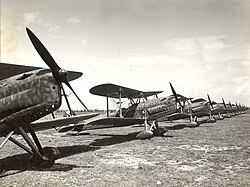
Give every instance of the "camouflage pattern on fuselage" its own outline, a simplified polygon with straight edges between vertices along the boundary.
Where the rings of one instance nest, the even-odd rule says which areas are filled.
[[[19,125],[26,124],[38,119],[54,111],[60,107],[61,103],[61,93],[59,84],[54,79],[50,70],[42,69],[35,70],[25,73],[6,79],[0,81],[0,135],[6,133],[7,129],[12,130]]]
[[[214,106],[211,108],[211,112],[213,115],[217,115],[221,114],[226,113],[226,110],[223,103],[217,103],[212,105]]]
[[[184,106],[183,108],[183,112],[189,114],[193,114],[191,115],[199,117],[203,116],[207,116],[210,115],[210,106],[209,102],[203,99],[199,99],[195,100],[191,103]]]
[[[177,106],[175,101],[173,97],[169,96],[170,97],[164,97],[152,99],[139,103],[136,108],[135,112],[134,117],[139,118],[145,117],[145,112],[147,112],[147,117],[151,120],[155,120],[157,119],[159,121],[167,120],[168,116],[169,115],[177,112]]]

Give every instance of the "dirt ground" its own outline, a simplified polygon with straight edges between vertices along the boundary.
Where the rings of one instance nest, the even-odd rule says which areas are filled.
[[[44,186],[48,187],[65,186],[75,187],[82,186],[124,186],[128,187],[133,186],[237,186],[250,186],[250,110],[245,113],[238,116],[211,124],[203,124],[196,128],[186,128],[167,132],[164,137],[155,137],[150,140],[136,140],[135,135],[143,129],[140,127],[129,127],[105,129],[92,131],[90,135],[72,136],[67,136],[64,134],[59,134],[53,129],[37,133],[40,140],[43,146],[56,146],[60,151],[61,155],[52,168],[46,169],[36,167],[29,159],[29,155],[15,145],[9,142],[0,150],[0,187],[19,186]],[[159,123],[163,126],[169,124],[165,123]],[[21,140],[21,137],[16,137]]]

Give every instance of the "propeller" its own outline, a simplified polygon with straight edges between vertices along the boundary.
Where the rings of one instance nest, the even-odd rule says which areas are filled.
[[[222,97],[223,104],[226,110],[227,110],[227,107],[223,98]]]
[[[68,72],[65,70],[60,68],[48,51],[45,47],[41,42],[29,28],[26,28],[27,33],[34,47],[40,56],[47,65],[48,65],[52,72],[52,74],[55,80],[62,86],[62,83],[66,84],[69,88],[74,94],[80,102],[86,109],[88,111],[89,111],[85,104],[82,101],[75,92],[71,85],[70,84],[67,77]],[[69,104],[68,107],[70,108]]]
[[[207,94],[210,106],[212,107],[213,110],[214,108],[212,102],[209,96],[209,94]]]
[[[176,102],[178,102],[182,108],[182,105],[173,87],[171,83],[169,82],[172,92],[175,98]]]

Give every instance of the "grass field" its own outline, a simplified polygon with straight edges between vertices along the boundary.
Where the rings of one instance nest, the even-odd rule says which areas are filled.
[[[29,159],[29,155],[13,144],[9,142],[1,149],[0,156],[0,187],[19,186],[44,186],[48,187],[63,186],[127,186],[125,187],[134,186],[250,186],[250,113],[248,110],[246,113],[238,116],[211,124],[203,124],[196,128],[186,128],[165,133],[165,137],[155,137],[150,140],[136,140],[135,136],[144,128],[140,127],[130,127],[114,128],[89,131],[91,135],[73,136],[67,136],[64,134],[59,134],[53,129],[37,133],[40,140],[43,146],[56,146],[60,151],[61,155],[52,168],[44,169],[36,167]],[[169,125],[165,123],[160,123],[160,126]],[[16,138],[21,140],[21,136]]]

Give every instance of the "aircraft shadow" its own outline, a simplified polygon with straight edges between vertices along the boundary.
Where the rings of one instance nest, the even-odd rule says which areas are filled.
[[[1,159],[0,160],[0,178],[1,178],[19,173],[24,171],[28,171],[32,170],[37,171],[68,171],[74,169],[72,168],[84,167],[86,166],[80,166],[68,164],[55,163],[52,168],[44,168],[40,167],[35,163],[30,160],[30,154],[26,153],[22,154],[20,154],[11,156]],[[105,146],[117,144],[129,141],[136,140],[136,135],[142,131],[138,131],[140,132],[135,132],[124,135],[99,134],[97,135],[100,136],[110,136],[108,137],[99,139],[95,139],[94,142],[90,143],[91,144],[87,146],[85,145],[77,145],[69,146],[57,147],[60,153],[59,159],[67,157],[72,155],[79,154],[85,152],[94,151],[101,148],[101,146]],[[174,136],[164,135],[162,136],[171,138]]]
[[[55,163],[52,168],[45,168],[39,167],[36,163],[32,162],[30,158],[30,154],[26,153],[23,154],[15,155],[1,159],[0,160],[0,178],[18,173],[29,170],[44,171],[68,171],[78,167],[82,167],[84,166],[79,166],[68,164]],[[98,147],[94,147],[82,145],[75,145],[71,146],[57,147],[59,149],[60,153],[59,159],[73,155],[78,154],[85,152],[92,151],[99,149]],[[9,171],[13,170],[12,171],[12,172]]]
[[[100,139],[95,139],[94,142],[90,143],[91,146],[106,146],[122,143],[134,140],[136,140],[136,135],[142,131],[138,131],[140,132],[136,132],[130,133],[126,135],[119,135],[103,134],[98,134],[98,136],[110,136],[112,137],[108,137]],[[166,135],[161,136],[164,137],[172,138],[174,136]]]

